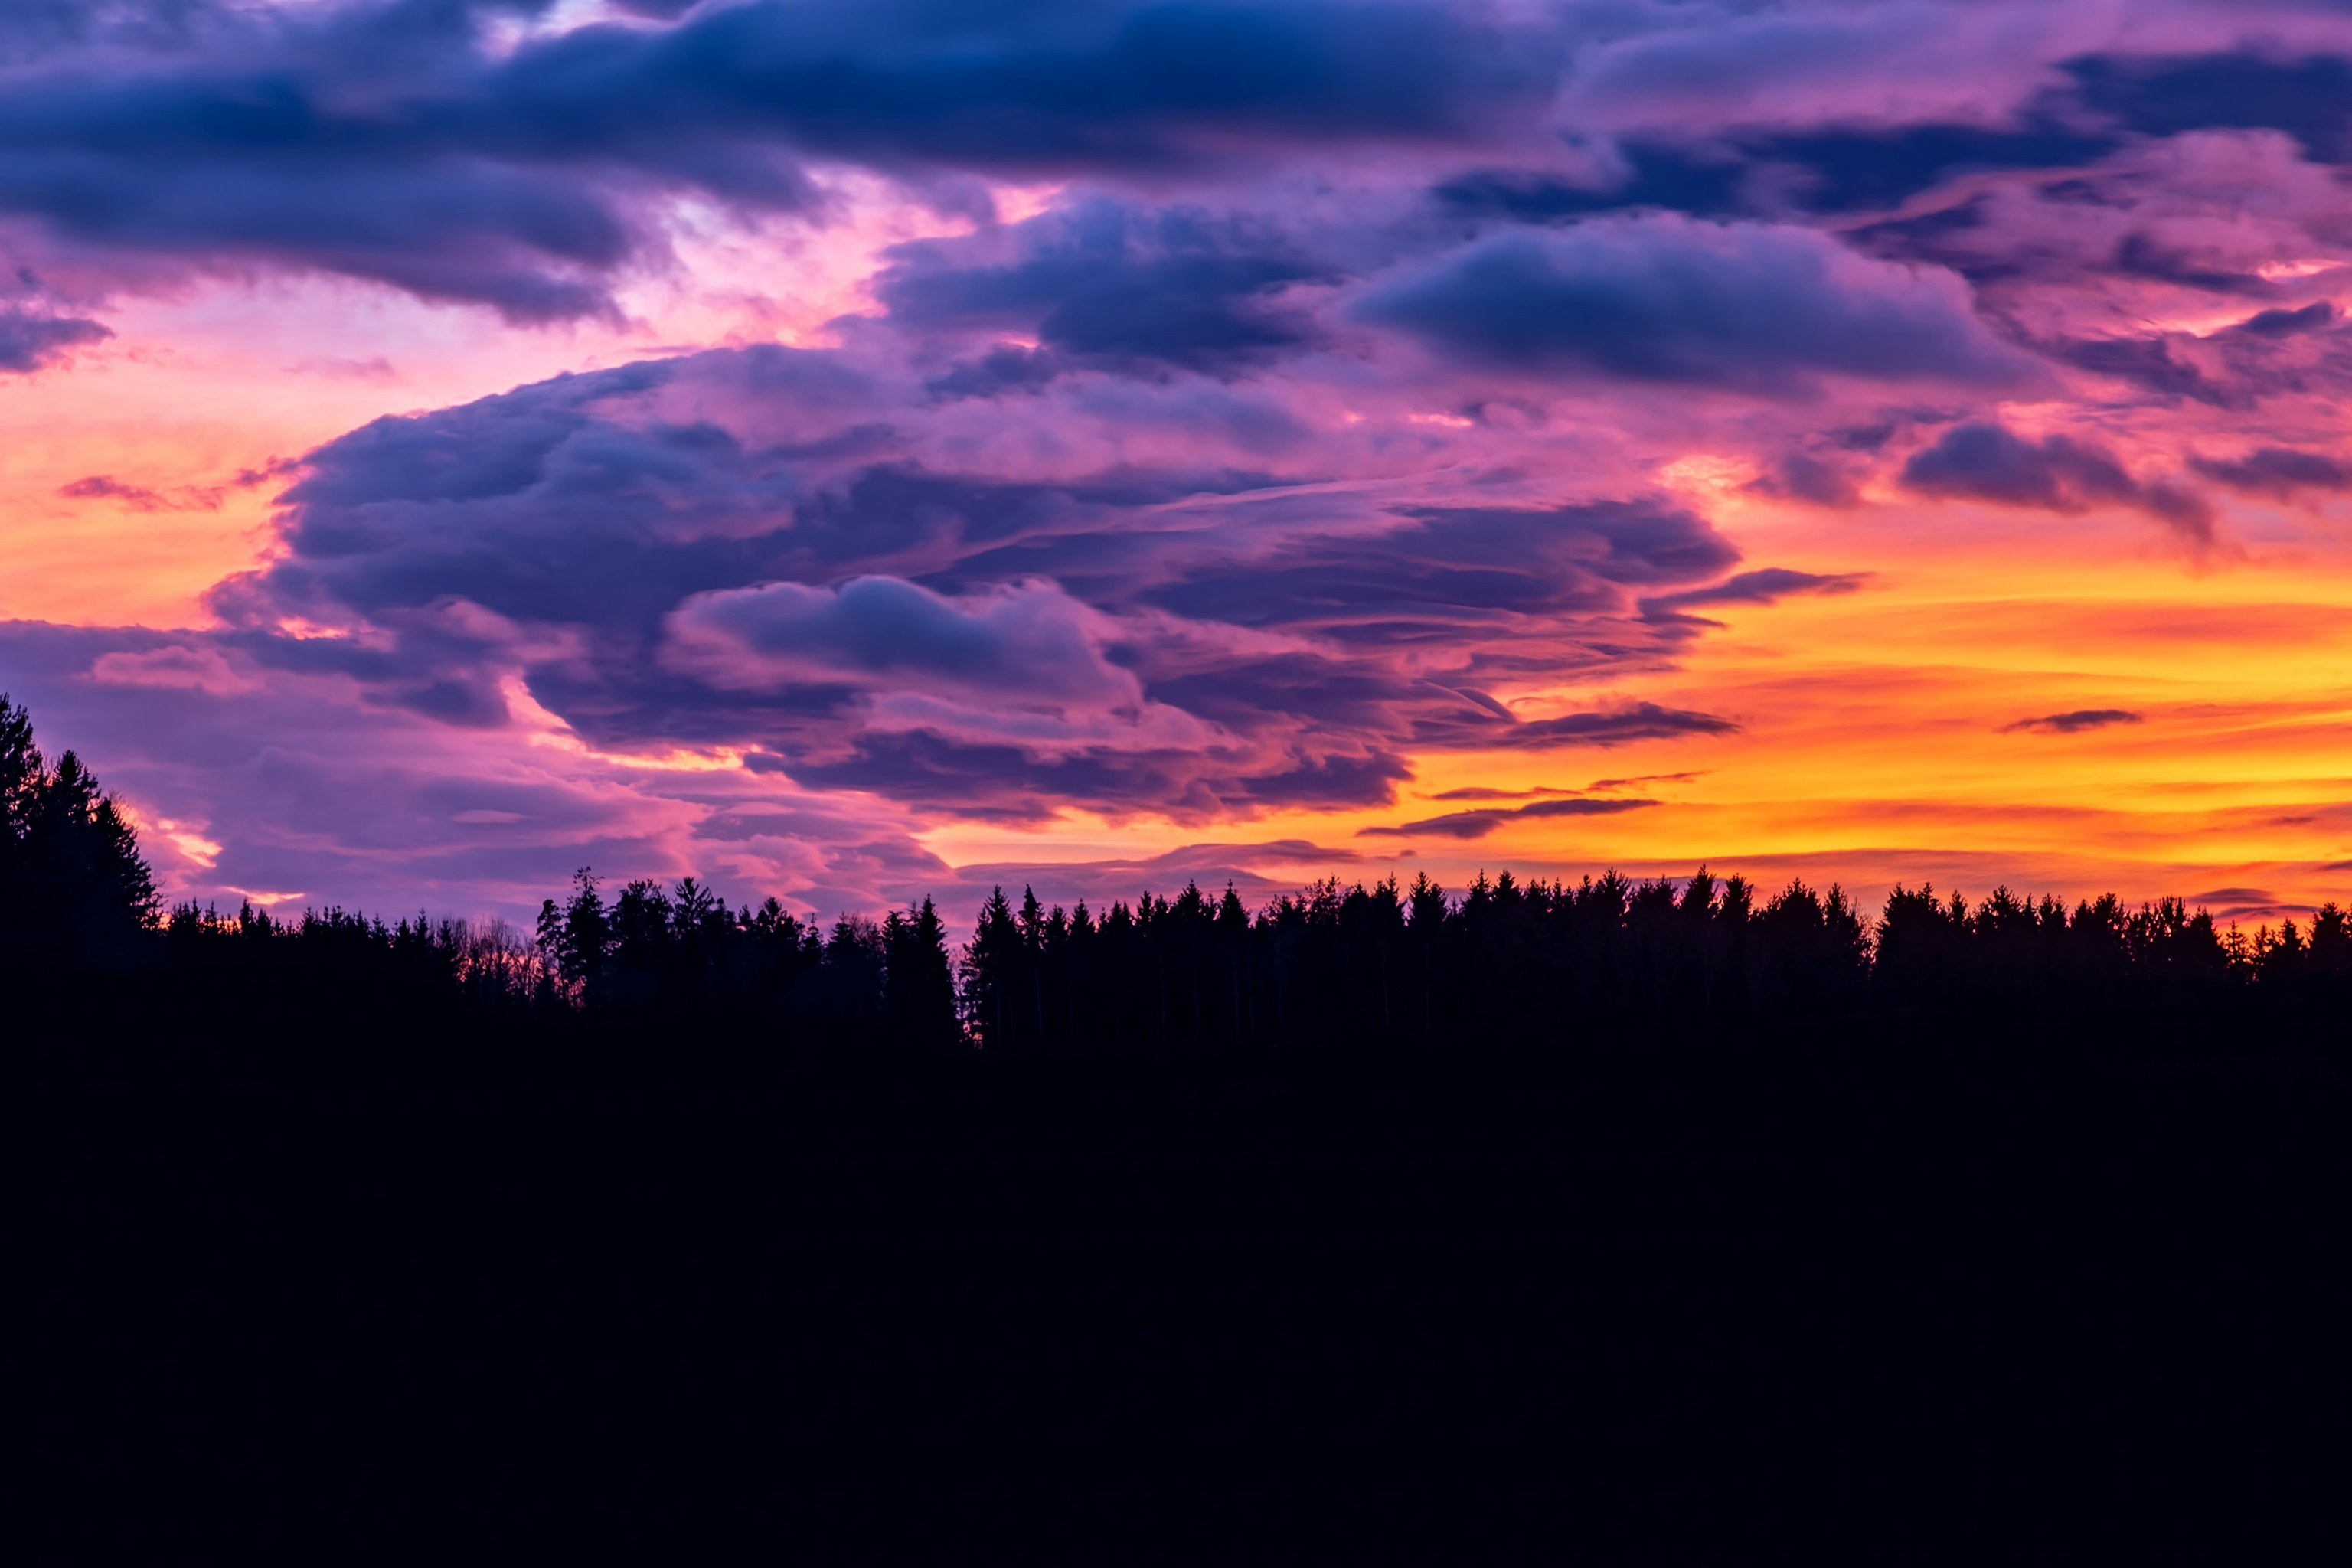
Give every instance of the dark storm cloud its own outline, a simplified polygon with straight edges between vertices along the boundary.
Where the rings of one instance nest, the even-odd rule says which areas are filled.
[[[2196,495],[2168,485],[2139,483],[2104,448],[2055,434],[2032,443],[1996,425],[1973,423],[1955,427],[1906,462],[1901,478],[1907,487],[1925,493],[1978,500],[2001,505],[2074,514],[2103,504],[2139,510],[2195,539],[2211,537],[2211,511]]]
[[[2137,724],[2144,721],[2141,714],[2125,710],[2084,710],[2021,720],[2000,727],[1998,732],[2008,733],[2025,731],[2062,734],[2069,734],[2121,724]]]
[[[1770,390],[1822,372],[1893,381],[1928,378],[1982,384],[2015,379],[2019,363],[1977,321],[1958,281],[1865,261],[1824,237],[1801,229],[1650,218],[1586,224],[1557,232],[1510,232],[1479,242],[1428,269],[1382,285],[1356,306],[1360,320],[1410,332],[1444,355],[1476,364],[1536,373],[1579,371],[1638,381]]]

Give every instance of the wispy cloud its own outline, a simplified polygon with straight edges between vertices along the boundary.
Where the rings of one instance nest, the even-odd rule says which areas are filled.
[[[1527,820],[1611,816],[1659,805],[1658,801],[1643,798],[1599,800],[1582,798],[1542,801],[1514,809],[1487,809],[1454,813],[1389,826],[1370,826],[1359,830],[1359,837],[1440,837],[1459,839],[1481,838],[1509,823]]]
[[[2082,710],[2023,719],[2000,726],[1998,732],[2038,731],[2046,733],[2069,734],[2118,725],[2133,725],[2144,722],[2144,716],[2135,711],[2114,709]]]

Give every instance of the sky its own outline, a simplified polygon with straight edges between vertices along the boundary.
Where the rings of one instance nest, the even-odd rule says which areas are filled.
[[[123,801],[169,900],[525,917],[585,865],[610,880],[686,876],[827,918],[935,894],[958,915],[998,880],[1064,901],[1231,880],[1255,901],[1317,878],[1724,874],[1843,886],[1872,905],[1893,885],[2189,900],[2252,923],[2352,894],[2352,5],[2329,0],[20,0],[0,10],[0,686]]]

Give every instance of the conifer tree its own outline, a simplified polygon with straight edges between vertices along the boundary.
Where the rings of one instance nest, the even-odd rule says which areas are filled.
[[[115,803],[70,750],[50,768],[35,742],[29,712],[0,693],[0,938],[9,953],[37,972],[40,966],[126,962],[137,952],[141,937],[159,925],[159,901],[151,871],[139,853],[136,834]]]
[[[944,925],[928,895],[919,905],[890,914],[884,925],[886,953],[885,1005],[899,1037],[909,1044],[940,1044],[951,1041],[956,1036],[955,998]]]

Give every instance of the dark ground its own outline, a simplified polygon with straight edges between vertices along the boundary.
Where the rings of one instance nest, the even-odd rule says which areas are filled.
[[[1825,1019],[1778,1038],[1680,1039],[1656,1023],[1392,1059],[1087,1063],[876,1058],[675,1022],[598,1030],[237,1031],[184,1019],[163,1039],[132,1018],[31,1028],[7,1053],[9,1405],[38,1458],[13,1473],[15,1561],[35,1563],[639,1559],[1067,1563],[1745,1561],[1820,1556],[2113,1562],[2123,1540],[2223,1542],[2241,1558],[2341,1497],[2347,1416],[2334,1359],[2346,1336],[2347,1058],[2332,1019],[2178,1016]]]

